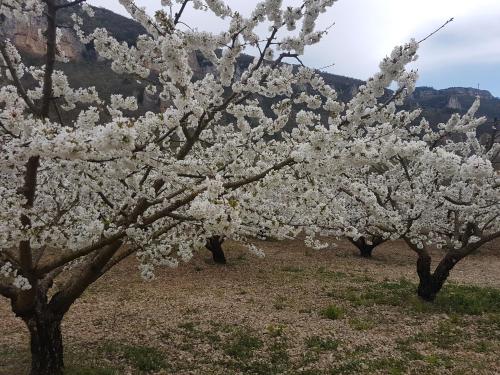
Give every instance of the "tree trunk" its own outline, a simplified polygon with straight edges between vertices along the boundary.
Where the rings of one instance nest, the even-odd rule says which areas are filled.
[[[373,249],[383,242],[384,241],[373,240],[372,244],[368,244],[363,236],[354,241],[353,239],[349,238],[350,242],[352,243],[358,248],[360,252],[360,256],[366,258],[371,258],[372,256]]]
[[[426,301],[430,302],[434,301],[438,292],[440,291],[448,277],[451,270],[461,258],[448,254],[444,257],[436,268],[435,272],[431,274],[431,256],[424,254],[419,256],[417,263],[417,271],[419,278],[419,283],[417,291],[419,297]]]
[[[30,375],[62,375],[64,366],[63,357],[63,344],[61,330],[61,325],[62,317],[56,316],[48,309],[44,309],[29,316],[24,316],[23,319],[27,326],[30,333],[30,345],[32,358]]]
[[[372,256],[372,252],[375,247],[376,246],[364,244],[366,245],[359,247],[360,252],[360,256],[366,258],[371,258]]]
[[[224,240],[219,236],[211,236],[207,241],[206,247],[212,254],[213,259],[215,263],[220,264],[226,264],[226,260],[224,252],[222,248],[222,244]]]

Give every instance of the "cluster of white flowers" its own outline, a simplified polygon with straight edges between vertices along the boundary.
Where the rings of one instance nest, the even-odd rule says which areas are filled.
[[[44,8],[43,2],[36,0],[3,0],[0,4],[0,14],[8,18],[19,19],[17,20],[28,22],[31,17],[41,16],[43,12]]]
[[[5,262],[0,269],[0,276],[6,278],[12,278],[12,285],[18,289],[23,290],[30,290],[31,286],[28,280],[23,275],[18,274],[18,270],[13,268],[12,264],[9,262]]]
[[[108,110],[113,117],[120,117],[124,114],[119,110],[122,109],[132,111],[138,110],[137,99],[134,97],[124,97],[120,94],[113,94],[110,99],[111,103]]]
[[[28,74],[35,83],[24,92],[15,79],[0,90],[0,256],[5,249],[19,249],[19,241],[28,241],[34,254],[40,255],[36,271],[43,275],[60,266],[59,262],[82,267],[111,244],[125,244],[123,252],[137,255],[142,276],[151,280],[156,266],[174,266],[191,258],[195,250],[204,246],[208,237],[218,235],[248,243],[254,237],[292,238],[305,231],[308,245],[318,249],[327,246],[316,238],[317,234],[358,237],[376,235],[385,238],[409,237],[420,247],[430,242],[442,246],[467,242],[478,243],[499,229],[498,176],[491,164],[500,149],[496,141],[488,148],[477,141],[476,129],[485,119],[476,119],[477,101],[465,116],[452,116],[449,122],[434,127],[420,117],[420,111],[403,111],[397,106],[414,90],[417,75],[404,67],[415,59],[418,45],[415,41],[397,48],[380,64],[380,72],[363,84],[354,98],[346,103],[339,101],[336,91],[311,69],[283,64],[283,58],[301,53],[308,44],[316,43],[325,31],[315,31],[316,20],[334,0],[308,0],[296,8],[283,7],[280,0],[266,0],[247,18],[229,9],[221,0],[188,2],[188,6],[230,19],[229,31],[218,34],[176,28],[174,16],[153,20],[131,0],[121,0],[127,11],[149,31],[132,46],[117,41],[104,28],[83,34],[84,17],[74,16],[75,29],[84,43],[92,42],[102,58],[110,61],[114,72],[131,75],[148,87],[148,94],[162,101],[161,113],[142,113],[135,98],[115,93],[105,98],[93,88],[71,88],[68,77],[61,71],[53,71],[49,115],[42,118],[37,109],[46,98],[44,67],[25,67],[14,46],[5,40],[3,59],[12,64],[18,79]],[[10,16],[21,17],[15,10],[44,10],[43,0],[24,2],[10,0]],[[190,65],[193,57],[201,54],[210,64],[208,75],[196,78]],[[259,46],[262,53],[242,69],[241,57],[248,46]],[[17,287],[27,288],[23,273],[10,261],[8,271]],[[34,200],[26,193],[25,180],[35,174]],[[267,38],[262,39],[256,32],[265,21],[272,24]],[[184,1],[162,1],[163,6],[180,8]],[[395,82],[399,88],[393,93],[386,88]],[[263,98],[272,103],[271,108],[262,108]],[[50,247],[53,258],[41,250]],[[69,122],[69,109],[77,113]],[[474,235],[466,235],[474,223]],[[262,255],[252,244],[249,250]],[[91,17],[93,8],[83,8]]]

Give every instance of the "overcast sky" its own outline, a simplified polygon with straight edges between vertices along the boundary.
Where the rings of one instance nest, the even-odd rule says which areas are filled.
[[[379,61],[392,50],[393,46],[403,43],[411,38],[421,39],[452,17],[456,20],[424,43],[419,50],[419,60],[415,65],[420,75],[419,86],[432,86],[436,88],[444,88],[453,86],[478,87],[491,91],[495,96],[500,97],[500,0],[339,0],[329,11],[321,16],[318,27],[325,27],[335,22],[327,37],[319,44],[306,50],[303,60],[306,65],[318,68],[334,63],[335,65],[325,70],[332,73],[365,79],[377,71]],[[208,17],[206,13],[190,9],[182,16],[185,22],[201,30],[219,31],[225,27],[218,18]],[[225,0],[232,9],[248,16],[257,1],[247,0]],[[117,0],[90,0],[91,4],[107,8],[121,14],[127,15]],[[146,7],[151,14],[161,8],[161,0],[136,0],[136,4]],[[300,0],[284,0],[285,5],[301,4]]]

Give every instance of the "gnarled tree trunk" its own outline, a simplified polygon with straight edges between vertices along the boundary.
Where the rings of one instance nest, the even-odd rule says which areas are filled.
[[[419,283],[417,291],[418,296],[424,300],[430,302],[434,301],[438,292],[440,291],[448,277],[451,270],[457,263],[462,258],[451,254],[447,254],[438,265],[433,273],[431,273],[431,257],[426,252],[419,255],[417,262],[417,271],[419,278]]]
[[[30,375],[59,375],[63,374],[64,361],[63,360],[63,344],[61,330],[61,324],[65,311],[56,312],[48,302],[47,293],[49,288],[33,279],[32,284],[32,289],[17,293],[11,300],[14,313],[23,320],[27,327],[30,335],[31,363],[31,368]]]
[[[356,240],[349,238],[349,241],[355,245],[358,248],[360,252],[360,256],[366,258],[370,258],[372,257],[372,253],[375,248],[382,243],[385,242],[382,238],[376,237],[373,240],[371,244],[368,244],[365,238],[361,237]]]
[[[22,317],[30,333],[31,365],[30,375],[62,375],[64,366],[63,355],[63,344],[61,330],[61,326],[62,316],[57,316],[48,309],[37,312],[30,316]]]
[[[30,345],[32,358],[30,375],[62,375],[64,366],[63,355],[63,343],[61,331],[61,323],[65,314],[76,300],[86,289],[90,285],[101,277],[105,271],[115,265],[122,257],[112,258],[123,244],[119,240],[111,244],[103,247],[97,254],[79,267],[75,267],[63,284],[59,285],[59,291],[54,294],[49,301],[48,294],[53,284],[54,278],[62,272],[63,268],[59,267],[48,273],[45,277],[38,279],[32,274],[29,278],[31,289],[13,293],[7,289],[2,289],[4,295],[11,299],[12,311],[25,322],[30,334]],[[125,252],[123,258],[130,252]]]
[[[448,251],[437,266],[433,274],[431,271],[431,257],[426,247],[419,247],[412,242],[410,238],[403,237],[408,246],[418,254],[417,267],[417,271],[419,279],[419,283],[417,291],[419,297],[426,301],[431,302],[435,299],[437,294],[442,288],[448,277],[450,272],[459,261],[471,254],[483,245],[500,237],[500,231],[485,235],[472,223],[468,223],[465,231],[459,238],[462,243],[462,247],[458,248],[452,247],[444,248]],[[482,237],[474,242],[469,242],[471,235],[476,235]]]
[[[206,248],[212,253],[212,257],[215,263],[222,264],[226,264],[226,260],[224,252],[222,248],[222,244],[225,240],[220,236],[211,236],[207,241]]]

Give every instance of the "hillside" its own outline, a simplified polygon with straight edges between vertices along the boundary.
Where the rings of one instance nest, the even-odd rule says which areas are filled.
[[[71,64],[58,64],[58,68],[67,72],[73,85],[88,86],[96,86],[105,98],[109,93],[118,91],[126,95],[133,95],[137,97],[143,111],[159,109],[160,103],[145,96],[143,87],[133,79],[115,74],[111,71],[109,62],[103,60],[98,57],[92,45],[83,45],[76,37],[70,28],[63,28],[62,48],[64,52],[71,60]],[[423,115],[432,123],[436,123],[446,121],[452,113],[465,113],[477,95],[481,98],[481,106],[478,114],[488,118],[487,124],[483,125],[482,130],[488,130],[500,115],[500,98],[496,98],[488,91],[469,88],[454,87],[440,90],[429,87],[418,87],[405,106],[409,109],[419,107],[423,108]],[[43,27],[41,19],[33,19],[27,24],[15,24],[7,19],[3,24],[3,32],[18,46],[28,63],[39,63],[45,47],[39,38],[38,29]],[[96,16],[90,19],[86,16],[85,31],[90,31],[97,27],[106,27],[118,40],[133,44],[137,36],[145,32],[141,25],[132,20],[114,13],[104,8],[94,8]],[[348,100],[356,93],[358,86],[362,84],[361,80],[328,73],[320,72],[325,81],[337,90],[342,100]],[[195,72],[195,78],[199,78],[211,71],[210,63],[200,54],[196,54],[191,60],[192,67]],[[242,71],[252,60],[252,56],[244,55],[239,61],[237,70]],[[62,12],[61,25],[71,26],[70,10]],[[268,108],[271,104],[263,102],[263,107]]]

